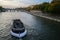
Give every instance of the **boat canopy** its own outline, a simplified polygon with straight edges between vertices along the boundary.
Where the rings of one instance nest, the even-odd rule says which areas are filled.
[[[20,19],[17,19],[13,21],[13,27],[16,28],[20,28],[24,27],[24,26]]]

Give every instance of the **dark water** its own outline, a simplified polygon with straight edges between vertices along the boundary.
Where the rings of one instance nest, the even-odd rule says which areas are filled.
[[[0,40],[60,40],[60,23],[58,22],[57,22],[43,18],[42,18],[35,16],[29,14],[25,12],[3,12],[5,13],[0,13]],[[28,32],[27,36],[21,39],[15,38],[16,37],[11,37],[10,33],[10,29],[13,19],[21,19],[21,20],[24,24],[25,28],[29,31]]]

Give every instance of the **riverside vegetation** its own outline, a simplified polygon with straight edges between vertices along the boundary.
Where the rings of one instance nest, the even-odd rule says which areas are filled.
[[[26,10],[30,11],[31,10],[39,10],[43,12],[44,13],[52,14],[53,15],[60,15],[60,1],[58,0],[54,0],[52,1],[50,2],[52,3],[46,2],[45,2],[41,4],[33,5],[26,8]]]
[[[5,7],[4,9],[1,5],[0,7],[0,12],[5,12]]]

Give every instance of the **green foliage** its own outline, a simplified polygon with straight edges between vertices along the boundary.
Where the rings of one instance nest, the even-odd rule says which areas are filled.
[[[50,4],[46,2],[42,4],[41,3],[41,7],[40,5],[42,11],[44,12],[48,12],[48,8]]]
[[[54,2],[53,4],[52,2],[48,9],[49,12],[55,14],[59,14],[60,12],[60,2]]]
[[[1,5],[0,8],[0,12],[4,10],[3,9]]]
[[[31,7],[27,7],[26,10],[29,11],[31,10]]]
[[[33,6],[32,10],[40,10],[40,6],[38,5],[34,5],[36,6]]]
[[[50,3],[46,2],[45,2],[41,4],[37,5],[35,5],[31,8],[30,6],[28,9],[29,10],[39,10],[43,12],[55,14],[59,14],[60,12],[60,1],[54,0]]]

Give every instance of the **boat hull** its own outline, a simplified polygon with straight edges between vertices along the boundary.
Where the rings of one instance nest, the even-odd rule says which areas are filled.
[[[21,38],[25,36],[26,34],[27,36],[27,30],[26,30],[22,33],[15,33],[12,31],[10,31],[11,35],[16,37]]]

